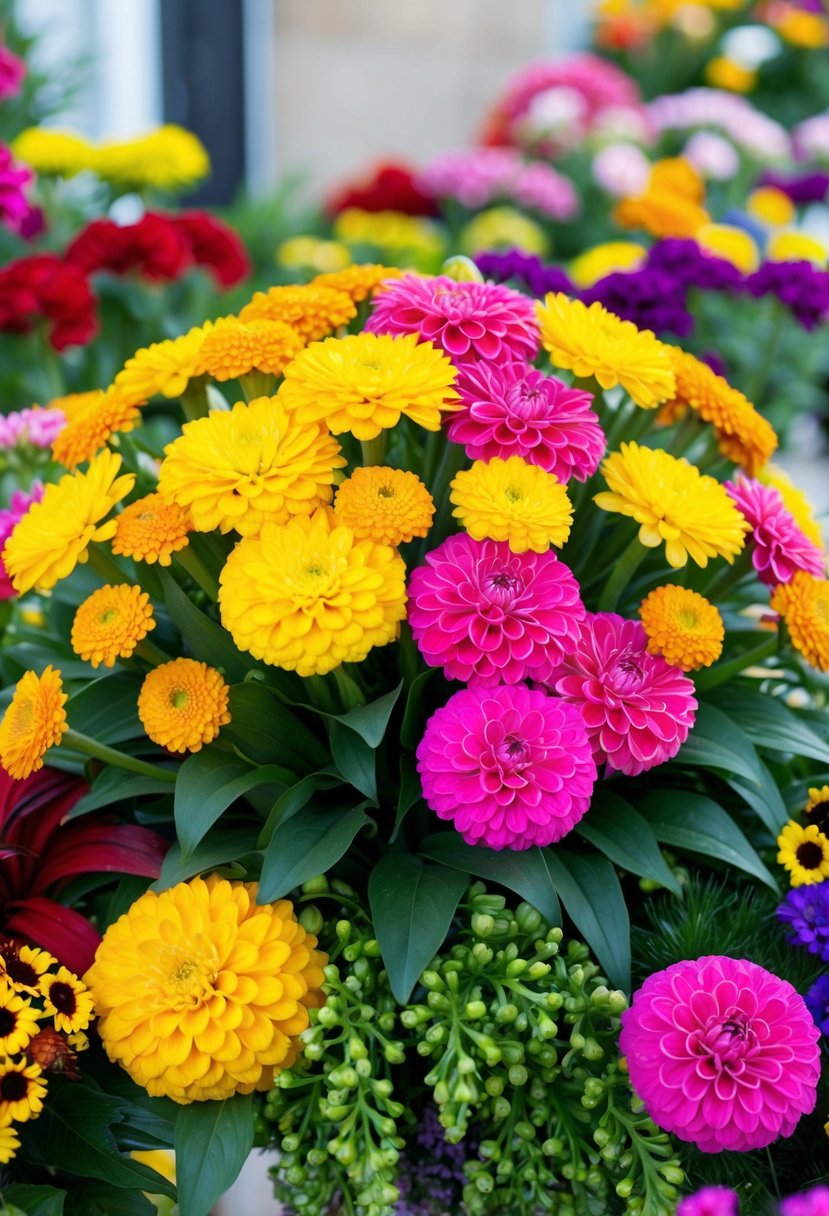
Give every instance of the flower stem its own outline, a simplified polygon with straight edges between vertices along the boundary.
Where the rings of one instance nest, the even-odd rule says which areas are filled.
[[[747,668],[753,666],[774,655],[779,647],[779,637],[776,631],[757,646],[727,661],[718,663],[693,677],[698,692],[708,691],[737,676]]]
[[[190,380],[180,399],[183,412],[186,420],[191,421],[198,418],[207,416],[209,412],[209,402],[207,392],[207,384],[206,377],[198,377]]]
[[[91,569],[108,584],[117,585],[130,583],[130,577],[121,567],[110,554],[97,544],[92,544],[88,550],[88,564]]]
[[[253,370],[240,377],[240,383],[246,402],[261,397],[269,397],[274,394],[276,386],[276,377],[269,373]]]
[[[381,430],[379,434],[371,440],[360,440],[364,468],[365,467],[382,465],[385,457],[387,440],[387,431]]]
[[[63,735],[62,743],[69,747],[86,755],[129,771],[172,783],[176,781],[176,773],[158,766],[120,752],[72,729],[68,729]]]
[[[599,611],[608,612],[614,611],[623,590],[630,582],[634,573],[644,558],[647,552],[646,547],[641,544],[637,535],[623,552],[619,558],[604,588],[599,600]]]
[[[203,591],[216,603],[218,597],[218,584],[216,579],[210,572],[200,558],[193,549],[191,544],[175,553],[175,561],[188,573]]]
[[[170,662],[170,656],[163,651],[150,638],[144,638],[135,648],[134,655],[144,660],[154,666],[162,665]]]

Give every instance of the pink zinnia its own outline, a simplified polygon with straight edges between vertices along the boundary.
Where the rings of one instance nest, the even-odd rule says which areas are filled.
[[[60,409],[44,408],[27,408],[0,417],[0,449],[7,450],[22,444],[27,444],[40,449],[50,448],[58,434],[62,431],[66,424],[66,417]]]
[[[561,381],[520,363],[489,364],[484,362],[463,366],[456,385],[464,407],[452,415],[446,435],[453,442],[463,444],[470,459],[487,461],[516,455],[554,475],[560,482],[565,483],[573,477],[583,482],[595,472],[605,451],[605,438],[597,417],[591,409],[592,394],[568,387]]]
[[[817,1186],[802,1194],[791,1196],[781,1201],[780,1208],[781,1216],[829,1216],[829,1186]]]
[[[479,360],[533,360],[538,352],[539,336],[533,300],[512,289],[491,283],[457,282],[446,276],[426,277],[408,274],[390,283],[375,295],[373,312],[364,329],[369,332],[398,335],[412,333],[442,349],[455,364]]]
[[[16,597],[16,592],[7,573],[2,557],[3,550],[16,525],[25,515],[32,504],[41,500],[44,492],[44,486],[38,482],[33,482],[30,493],[18,491],[12,495],[9,508],[0,509],[0,601]]]
[[[33,173],[30,168],[14,161],[10,149],[0,142],[0,223],[13,232],[20,233],[32,209],[24,191],[33,180]]]
[[[453,535],[426,556],[426,565],[415,568],[410,578],[408,620],[421,654],[430,666],[443,667],[447,678],[481,686],[518,683],[525,679],[545,680],[568,648],[575,643],[585,611],[576,581],[568,567],[551,552],[514,554],[506,542],[478,541],[465,533]]]
[[[451,820],[466,842],[496,849],[522,850],[554,843],[567,834],[588,810],[597,773],[581,717],[572,706],[523,685],[504,685],[494,689],[468,688],[454,694],[446,705],[431,716],[416,754],[425,801],[441,819]]]
[[[727,482],[724,487],[751,526],[753,543],[752,562],[760,580],[769,587],[790,582],[797,570],[803,570],[817,577],[824,578],[826,571],[826,558],[820,548],[802,532],[794,518],[785,507],[779,491],[758,481],[740,475],[735,482]]]
[[[647,653],[648,639],[642,624],[611,613],[586,614],[576,646],[570,649],[548,683],[558,695],[579,707],[584,718],[596,762],[632,777],[674,758],[694,724],[697,705],[692,680],[661,656]]]
[[[627,1061],[631,1085],[659,1127],[706,1152],[745,1151],[766,1147],[779,1137],[791,1135],[802,1115],[814,1110],[820,1069],[819,1034],[803,999],[791,985],[753,962],[721,956],[708,956],[692,961],[682,961],[650,976],[635,994],[631,1007],[622,1014],[620,1049]]]
[[[676,1216],[738,1216],[739,1208],[739,1202],[737,1194],[732,1189],[718,1186],[707,1186],[680,1201],[676,1211]]]
[[[0,44],[0,101],[16,96],[20,91],[21,84],[26,74],[26,63],[11,51],[7,46]]]

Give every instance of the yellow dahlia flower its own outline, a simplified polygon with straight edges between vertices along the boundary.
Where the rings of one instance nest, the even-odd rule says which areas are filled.
[[[121,457],[107,450],[90,460],[88,471],[65,474],[58,483],[47,484],[41,501],[33,504],[15,528],[3,551],[3,560],[16,591],[21,594],[33,588],[45,591],[70,574],[78,563],[86,562],[89,544],[110,539],[116,531],[116,520],[102,521],[131,490],[135,480],[133,473],[117,477],[121,464]]]
[[[22,1122],[38,1116],[43,1108],[43,1101],[46,1094],[46,1085],[41,1079],[42,1071],[38,1063],[29,1063],[25,1055],[17,1059],[7,1057],[0,1059],[0,1127],[9,1121]]]
[[[71,645],[75,654],[96,668],[102,665],[108,668],[113,667],[117,658],[126,658],[132,655],[136,647],[156,625],[148,594],[136,585],[105,585],[91,594],[77,609],[71,631]]]
[[[54,745],[60,744],[63,735],[68,728],[64,706],[68,698],[63,689],[60,671],[47,666],[41,676],[28,670],[17,683],[12,699],[0,723],[0,764],[14,779],[22,779],[43,768],[43,756]]]
[[[357,304],[374,295],[378,288],[386,281],[400,277],[403,272],[400,268],[387,266],[380,264],[355,264],[340,270],[318,274],[312,282],[310,286],[330,288],[344,292]]]
[[[55,973],[49,973],[41,977],[40,988],[44,1003],[45,1011],[52,1019],[56,1029],[71,1035],[87,1029],[95,1014],[93,999],[85,983],[65,966],[60,966]]]
[[[461,408],[459,396],[453,387],[457,372],[448,358],[430,343],[420,343],[415,335],[393,336],[366,333],[310,344],[286,369],[277,397],[303,424],[323,420],[335,435],[349,430],[358,440],[369,440],[397,424],[403,415],[431,432],[441,429],[441,412]]]
[[[182,1104],[269,1089],[276,1074],[292,1065],[300,1054],[299,1036],[309,1023],[308,1009],[323,1005],[321,989],[326,956],[316,949],[317,939],[298,924],[290,901],[256,905],[257,884],[232,883],[214,875],[205,880],[198,877],[158,894],[148,890],[107,930],[86,977],[99,1016],[98,1029],[109,1058],[120,1065],[153,1096],[167,1096]]]
[[[651,331],[638,329],[632,322],[620,319],[597,302],[588,306],[561,293],[551,293],[536,305],[542,342],[555,366],[573,371],[579,377],[594,377],[605,390],[619,384],[639,406],[650,409],[675,395],[675,380],[670,361],[670,348],[658,340]]]
[[[320,509],[311,516],[296,517],[282,527],[268,522],[258,537],[244,538],[231,554],[221,574],[219,598],[222,622],[239,648],[268,663],[307,676],[329,672],[344,662],[360,662],[372,648],[395,640],[406,611],[405,563],[392,547],[356,539],[351,529],[339,523],[331,511]]]
[[[161,395],[168,398],[179,397],[186,389],[190,380],[201,374],[201,354],[203,344],[213,324],[209,321],[174,339],[168,339],[138,350],[125,364],[123,369],[115,376],[114,387],[120,399],[136,405],[145,404],[152,396]]]
[[[24,1051],[33,1037],[38,1033],[40,1012],[33,1007],[32,1003],[16,993],[9,985],[0,989],[0,1057],[19,1054]]]
[[[235,379],[254,371],[281,376],[284,368],[303,348],[304,342],[297,330],[285,322],[261,319],[244,322],[237,317],[231,316],[217,320],[201,346],[199,369],[220,382]]]
[[[811,665],[825,672],[829,672],[829,581],[798,570],[790,582],[776,587],[771,598],[771,606],[784,620],[793,646]]]
[[[127,506],[116,518],[116,530],[112,540],[112,550],[114,554],[163,566],[170,566],[173,554],[185,548],[189,543],[189,533],[194,529],[189,510],[174,503],[167,503],[159,493],[151,493]]]
[[[431,526],[435,508],[430,493],[414,473],[381,466],[357,467],[352,475],[338,487],[335,504],[335,512],[338,520],[352,529],[356,538],[373,540],[377,543],[395,547],[414,538],[426,536]]]
[[[356,306],[350,294],[335,287],[314,284],[271,287],[267,292],[257,292],[249,303],[242,308],[239,314],[240,320],[246,323],[255,320],[276,320],[288,324],[298,331],[305,342],[316,341],[325,337],[341,326],[347,325],[356,315]]]
[[[144,135],[123,141],[108,141],[96,148],[93,168],[105,180],[140,188],[147,187],[164,191],[177,191],[196,184],[210,173],[210,158],[203,144],[193,132],[174,124],[165,124]]]
[[[669,584],[654,589],[643,601],[640,607],[640,618],[648,636],[648,651],[652,654],[661,654],[667,662],[688,672],[709,666],[720,657],[724,638],[724,625],[718,609],[700,594],[679,586]]]
[[[526,463],[519,455],[506,459],[494,458],[488,462],[476,461],[469,470],[460,471],[451,483],[450,501],[456,507],[452,514],[475,540],[507,541],[513,552],[546,552],[552,545],[559,547],[565,543],[571,528],[573,512],[566,488],[552,475],[538,466]]]
[[[777,861],[789,872],[791,885],[795,887],[819,883],[829,879],[829,840],[814,823],[804,827],[791,819],[783,828],[777,839],[778,849]]]
[[[742,549],[749,526],[720,483],[710,476],[702,475],[696,467],[660,449],[650,449],[634,443],[622,443],[621,450],[606,457],[601,469],[610,490],[594,496],[594,502],[602,509],[631,517],[640,525],[639,540],[646,547],[655,548],[665,542],[666,561],[675,569],[685,566],[689,557],[704,569],[711,557],[722,556],[730,563]]]
[[[152,741],[173,752],[197,752],[217,737],[221,727],[232,721],[228,710],[229,688],[219,672],[205,663],[187,658],[179,658],[154,668],[145,678],[138,698],[138,716],[148,736]]]
[[[108,442],[113,434],[131,431],[139,423],[140,413],[138,406],[129,400],[122,400],[117,390],[111,388],[106,392],[96,392],[76,395],[88,399],[85,404],[72,410],[68,417],[67,424],[56,437],[52,446],[52,455],[54,460],[69,469],[74,469],[80,464],[91,460]]]
[[[323,422],[301,419],[295,411],[288,410],[280,398],[258,397],[248,404],[237,403],[231,411],[212,411],[208,416],[184,424],[181,436],[167,447],[159,475],[159,491],[164,499],[190,511],[195,530],[208,532],[218,528],[225,533],[234,529],[243,535],[255,535],[267,520],[281,524],[294,515],[307,515],[333,498],[334,471],[346,464],[339,445]]]

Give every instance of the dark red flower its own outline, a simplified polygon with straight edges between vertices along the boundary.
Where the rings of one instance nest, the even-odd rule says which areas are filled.
[[[381,163],[360,180],[345,183],[327,199],[324,208],[327,215],[334,216],[349,208],[357,208],[371,212],[391,210],[411,215],[428,216],[437,216],[439,212],[434,198],[424,192],[416,186],[414,172],[406,165],[399,163]]]
[[[196,264],[209,270],[220,287],[229,288],[244,280],[251,272],[252,266],[245,247],[237,233],[214,216],[202,211],[189,211],[173,217],[173,221],[180,232],[184,234],[189,242],[193,260]]]
[[[154,281],[175,281],[193,265],[191,246],[187,236],[170,217],[149,212],[134,224],[119,225],[108,219],[93,220],[72,242],[65,253],[66,260],[87,274],[104,271],[121,276],[136,270],[141,276]]]
[[[29,333],[41,317],[49,326],[49,341],[58,352],[71,345],[82,345],[91,340],[98,331],[97,302],[84,274],[78,267],[67,263],[55,254],[47,253],[19,259],[0,269],[0,330],[15,333]]]

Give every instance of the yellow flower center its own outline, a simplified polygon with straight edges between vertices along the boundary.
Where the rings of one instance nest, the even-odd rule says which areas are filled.
[[[116,619],[118,615],[118,610],[115,608],[111,608],[104,611],[100,616],[100,623],[103,625],[108,625]]]
[[[207,958],[185,953],[180,949],[174,949],[169,958],[169,967],[165,976],[166,985],[176,997],[196,1004],[211,993],[216,976],[216,969]]]
[[[182,689],[175,689],[170,696],[170,703],[173,708],[178,709],[184,708],[187,704],[189,699],[189,695],[187,691]]]
[[[688,609],[684,609],[679,612],[678,617],[679,622],[685,629],[694,629],[697,625],[697,618],[695,613]]]
[[[522,497],[521,491],[513,485],[511,485],[505,488],[505,496],[508,502],[513,503],[519,502]]]
[[[384,486],[380,486],[377,491],[378,497],[385,499],[393,499],[395,496],[395,490],[389,484]]]

